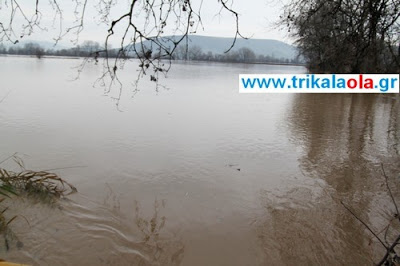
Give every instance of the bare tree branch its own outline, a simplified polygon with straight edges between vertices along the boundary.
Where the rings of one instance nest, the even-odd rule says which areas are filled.
[[[104,58],[103,65],[103,73],[96,82],[108,92],[114,87],[119,91],[118,96],[122,91],[122,83],[118,77],[118,73],[125,62],[136,58],[139,62],[138,76],[142,78],[146,75],[156,84],[156,91],[160,86],[159,81],[160,75],[165,76],[171,67],[173,55],[179,45],[183,45],[185,40],[188,50],[188,36],[197,32],[198,28],[203,26],[200,13],[203,5],[203,0],[129,0],[125,9],[121,9],[115,0],[95,0],[94,5],[100,23],[107,25],[107,32],[105,36],[104,43],[101,48],[89,54],[97,63],[99,57]],[[33,10],[30,10],[26,4],[20,5],[20,0],[5,0],[4,9],[0,8],[0,30],[0,42],[5,41],[16,43],[25,36],[29,36],[36,30],[46,30],[42,26],[42,13],[43,5],[39,0],[35,1]],[[64,19],[65,15],[62,7],[63,3],[57,0],[49,0],[52,10],[52,14],[45,14],[46,16],[53,15],[53,26],[58,23],[58,34],[54,39],[56,44],[65,37],[72,38],[73,44],[78,44],[80,35],[83,31],[88,19],[86,18],[90,2],[86,0],[71,0],[75,20],[69,25],[64,25]],[[239,14],[230,5],[232,0],[215,0],[221,5],[221,10],[233,16],[235,20],[235,31],[233,43],[225,52],[229,52],[235,45],[237,38],[244,38],[239,29]],[[23,21],[22,34],[18,36],[14,27],[18,26],[17,20]],[[90,60],[84,60],[79,68],[78,77],[83,68]],[[119,42],[118,47],[112,48],[111,43]],[[9,15],[3,15],[7,11]],[[138,84],[137,79],[134,84]],[[30,18],[29,13],[33,14]]]
[[[380,242],[385,249],[389,249],[388,248],[386,245],[374,231],[363,221],[345,204],[344,205],[343,201],[340,201],[340,202],[344,207],[345,209],[351,213],[354,218],[355,218],[366,227],[369,232]]]
[[[381,165],[382,173],[385,179],[385,183],[387,188],[392,201],[394,206],[395,206],[396,212],[395,217],[399,219],[400,219],[399,210],[397,204],[395,200],[392,192],[388,182],[388,177],[384,169],[383,163],[381,163]]]

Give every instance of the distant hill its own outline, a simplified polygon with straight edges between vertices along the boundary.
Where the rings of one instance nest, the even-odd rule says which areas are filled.
[[[271,56],[275,58],[294,59],[297,55],[297,51],[296,47],[280,41],[268,39],[245,39],[237,38],[233,51],[244,47],[251,49],[254,53],[258,55]],[[217,37],[212,37],[196,35],[190,35],[188,38],[188,42],[189,48],[195,46],[199,47],[206,53],[210,51],[214,54],[223,54],[231,46],[234,39],[233,38]],[[149,41],[145,41],[143,44],[148,47],[150,46]],[[182,46],[187,45],[185,40],[179,45]],[[173,38],[178,40],[178,37]],[[165,37],[166,39],[172,37]]]
[[[295,59],[297,55],[297,51],[296,47],[280,41],[268,39],[244,39],[238,38],[232,50],[233,51],[246,47],[252,50],[257,55],[269,56],[278,59]],[[189,35],[187,40],[189,48],[197,47],[201,48],[202,52],[206,54],[211,51],[215,55],[219,55],[224,54],[225,51],[230,48],[233,42],[234,38],[214,37],[195,35]],[[67,47],[59,44],[54,47],[54,42],[28,40],[24,40],[15,45],[11,44],[5,43],[5,48],[23,48],[26,43],[34,43],[39,45],[46,50],[50,49],[55,51],[63,49],[70,49],[72,46]],[[178,40],[181,36],[166,36],[162,40],[166,46],[172,47],[171,39],[174,40]],[[150,41],[144,41],[143,43],[145,47],[150,48],[151,46]],[[185,39],[180,43],[179,48],[184,48],[186,44],[186,40]],[[136,44],[137,51],[141,51],[141,44]],[[132,56],[134,56],[132,51]]]

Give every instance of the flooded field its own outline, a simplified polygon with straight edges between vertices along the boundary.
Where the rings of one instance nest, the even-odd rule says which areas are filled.
[[[0,72],[1,79],[0,99],[9,94],[0,105],[0,160],[17,152],[24,160],[26,167],[33,170],[52,170],[79,189],[53,207],[23,199],[10,200],[9,216],[20,215],[10,226],[16,237],[10,244],[10,250],[1,249],[1,259],[36,265],[370,265],[383,257],[385,250],[371,234],[343,205],[347,206],[382,237],[396,210],[386,188],[381,163],[396,200],[399,194],[399,172],[400,105],[398,95],[304,94],[290,94],[247,95],[238,93],[238,73],[304,73],[305,69],[301,67],[205,63],[176,63],[158,91],[148,76],[144,77],[139,86],[140,91],[134,94],[131,83],[136,79],[135,63],[127,64],[119,76],[124,85],[118,109],[114,100],[92,85],[102,73],[101,65],[88,64],[78,80],[73,81],[80,61],[76,59],[39,59],[20,57],[1,57]],[[388,241],[398,235],[399,227],[394,220],[387,234]],[[1,167],[12,169],[18,168],[11,161]]]

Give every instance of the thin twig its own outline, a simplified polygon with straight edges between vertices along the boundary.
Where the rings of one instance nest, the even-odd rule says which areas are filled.
[[[0,101],[1,104],[8,96],[11,92],[13,90],[10,90]]]
[[[400,218],[399,215],[399,211],[398,207],[391,190],[388,182],[388,177],[385,172],[384,167],[382,162],[381,165],[382,171],[384,178],[385,176],[385,180],[386,186],[389,192],[389,194],[395,207],[396,211],[397,218]]]
[[[361,223],[370,231],[379,242],[384,246],[387,251],[388,249],[388,247],[386,245],[372,229],[363,221],[346,205],[342,202],[344,201],[340,201],[340,202],[345,208],[347,210]]]
[[[386,254],[385,255],[377,265],[379,266],[383,265],[386,261],[389,255],[394,249],[397,245],[400,240],[400,234],[393,243],[387,250]]]

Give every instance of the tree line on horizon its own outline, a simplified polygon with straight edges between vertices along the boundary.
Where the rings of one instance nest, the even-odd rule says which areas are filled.
[[[294,40],[301,56],[293,59],[275,58],[256,54],[255,62],[266,63],[290,63],[303,62],[310,73],[400,73],[400,0],[288,0],[276,26],[282,29],[286,29]],[[45,55],[111,57],[118,58],[107,66],[106,74],[112,81],[117,77],[116,72],[119,62],[132,58],[138,58],[142,67],[142,73],[151,71],[155,74],[160,72],[160,59],[174,60],[182,57],[185,60],[205,60],[227,62],[246,62],[254,59],[249,52],[246,58],[240,56],[247,53],[234,48],[237,38],[246,38],[241,32],[239,19],[241,11],[233,9],[229,1],[219,1],[220,11],[233,16],[233,41],[227,49],[232,53],[216,54],[201,51],[190,56],[188,51],[184,57],[174,53],[184,44],[185,38],[196,31],[202,25],[200,11],[202,6],[201,1],[199,9],[193,8],[194,0],[169,1],[165,0],[147,1],[131,1],[125,8],[119,8],[120,4],[114,1],[97,0],[99,7],[96,18],[105,25],[107,32],[104,36],[104,47],[99,47],[104,51],[90,52],[79,46],[74,48],[57,50],[29,49],[24,51],[17,47],[1,48],[3,53],[14,54],[35,54],[39,57]],[[2,11],[4,15],[0,23],[0,42],[16,43],[25,36],[29,36],[36,30],[43,30],[45,22],[40,19],[43,8],[37,0],[34,8],[30,6],[22,7],[17,0],[14,5],[4,5]],[[71,25],[63,26],[63,17],[64,9],[59,6],[63,3],[67,8],[70,4],[50,0],[54,10],[46,10],[46,14],[54,17],[53,24],[60,22],[60,32],[52,38],[57,41],[68,36],[75,43],[87,23],[85,9],[87,1],[77,0],[74,12],[76,19]],[[150,51],[139,52],[130,48],[140,46],[146,41],[154,48],[152,56],[148,56]],[[171,44],[165,44],[164,32],[180,33]],[[144,19],[132,20],[136,13]],[[116,49],[111,48],[111,43],[120,43]],[[15,23],[17,16],[25,23]],[[154,56],[156,49],[163,56]],[[161,67],[163,71],[168,71],[168,67]],[[169,6],[160,10],[159,6]],[[117,32],[125,32],[121,37]],[[196,46],[189,49],[196,51]]]
[[[252,49],[245,47],[238,49],[233,49],[227,53],[217,54],[210,51],[204,52],[200,46],[195,45],[188,47],[181,45],[176,49],[171,59],[174,60],[201,61],[227,62],[230,63],[256,63],[289,64],[302,64],[302,61],[298,58],[294,58],[290,59],[281,57],[280,59],[273,56],[258,54],[255,53]],[[105,51],[98,42],[92,41],[84,41],[81,45],[77,45],[76,47],[60,49],[45,49],[37,43],[30,42],[20,46],[13,46],[7,47],[0,43],[0,54],[11,55],[23,55],[34,56],[38,58],[45,56],[85,57],[103,58],[105,57],[114,58],[119,56],[117,49],[112,49],[108,50],[106,55]],[[136,58],[137,56],[133,53],[127,53],[123,56],[127,58]],[[156,53],[151,57],[157,58]]]

